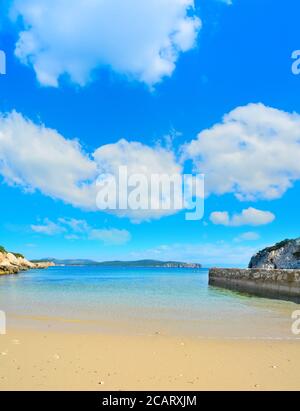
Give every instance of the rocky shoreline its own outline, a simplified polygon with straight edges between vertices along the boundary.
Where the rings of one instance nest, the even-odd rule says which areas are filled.
[[[42,262],[34,263],[28,260],[20,254],[16,254],[4,251],[0,251],[0,275],[4,275],[15,274],[19,273],[21,271],[25,271],[31,269],[45,269],[51,266],[56,265],[52,262]]]
[[[285,240],[270,247],[268,247],[260,251],[251,258],[248,269],[237,269],[211,268],[209,272],[209,283],[210,285],[234,290],[268,298],[273,298],[293,301],[300,304],[300,238],[297,239]]]
[[[286,239],[270,247],[268,247],[260,251],[252,257],[248,268],[276,269],[300,269],[300,237],[295,239]]]

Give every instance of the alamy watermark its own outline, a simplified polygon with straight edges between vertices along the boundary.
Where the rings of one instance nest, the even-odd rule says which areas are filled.
[[[0,50],[0,75],[5,75],[6,73],[6,55],[4,51],[2,50]]]
[[[300,73],[300,50],[294,50],[291,57],[294,61],[291,68],[294,75],[299,75]]]
[[[103,174],[99,176],[96,183],[98,191],[96,201],[97,207],[101,210],[112,211],[116,210],[120,211],[129,210],[133,212],[163,212],[184,210],[188,210],[185,214],[186,220],[201,220],[204,214],[204,174],[199,174],[193,175],[176,173],[172,174],[140,173],[130,173],[127,166],[120,166],[115,174]]]
[[[300,335],[300,310],[296,310],[292,312],[291,318],[294,320],[291,327],[291,330],[294,335]]]
[[[0,311],[0,335],[5,335],[6,333],[6,315],[4,311]]]

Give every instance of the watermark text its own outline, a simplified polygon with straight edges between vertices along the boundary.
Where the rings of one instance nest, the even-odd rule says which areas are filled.
[[[300,310],[294,310],[291,317],[294,321],[292,324],[291,329],[291,330],[294,335],[300,335]]]
[[[300,50],[294,50],[291,57],[294,62],[292,64],[292,73],[295,75],[299,75],[300,73]]]
[[[0,335],[5,335],[6,333],[6,315],[4,311],[0,311]]]
[[[0,75],[5,75],[6,73],[6,55],[4,51],[2,50],[0,50]]]
[[[204,214],[204,174],[199,174],[195,175],[189,174],[163,174],[129,173],[127,166],[120,166],[117,173],[113,174],[103,174],[98,177],[97,182],[97,194],[96,203],[99,210],[111,210],[151,211],[155,212],[188,210],[185,214],[185,220],[201,220]]]

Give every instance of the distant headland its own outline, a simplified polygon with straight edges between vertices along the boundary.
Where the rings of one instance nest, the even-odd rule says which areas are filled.
[[[2,246],[0,246],[0,275],[12,274],[16,274],[22,271],[33,269],[44,269],[56,265],[49,261],[32,262],[26,259],[22,254],[13,252],[9,252]]]
[[[2,246],[0,246],[0,275],[11,274],[16,274],[21,271],[32,269],[42,269],[54,266],[99,266],[108,267],[141,268],[184,268],[197,269],[202,268],[202,265],[198,263],[191,263],[175,261],[164,261],[147,259],[134,261],[122,261],[118,260],[114,261],[105,261],[101,262],[87,259],[66,259],[46,258],[39,260],[28,260],[22,254],[8,251]]]
[[[36,263],[45,262],[50,262],[58,266],[94,266],[117,267],[121,267],[144,268],[193,268],[193,269],[202,267],[202,265],[198,263],[190,263],[174,261],[165,261],[146,259],[147,260],[127,261],[108,261],[100,262],[92,260],[82,259],[63,259],[47,258],[45,259],[32,261]]]

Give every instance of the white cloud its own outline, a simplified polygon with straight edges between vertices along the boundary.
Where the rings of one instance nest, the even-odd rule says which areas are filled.
[[[264,211],[256,209],[252,207],[247,208],[249,209],[245,209],[239,214],[234,214],[231,218],[228,212],[218,212],[218,211],[211,213],[210,218],[211,222],[216,225],[233,226],[241,226],[246,225],[253,226],[257,226],[269,224],[275,220],[275,215],[268,211]]]
[[[97,177],[101,174],[110,173],[117,176],[120,165],[127,166],[129,176],[138,173],[144,174],[148,180],[153,173],[171,175],[182,172],[182,168],[177,162],[173,152],[169,149],[165,149],[159,146],[153,148],[137,142],[129,142],[125,140],[100,147],[93,153],[89,154],[84,152],[78,141],[66,139],[56,131],[32,122],[15,112],[5,115],[0,115],[0,173],[7,184],[14,185],[22,188],[26,191],[33,191],[37,190],[50,197],[61,200],[78,208],[96,211],[97,188],[96,183]],[[118,216],[128,217],[137,221],[159,218],[165,215],[174,214],[178,210],[159,210],[140,211],[125,210],[121,212],[115,211]]]
[[[14,0],[11,13],[13,19],[21,18],[23,22],[15,52],[18,58],[24,63],[33,66],[40,83],[47,86],[57,86],[60,76],[67,73],[75,84],[84,85],[91,79],[93,70],[101,66],[109,67],[118,73],[124,74],[152,86],[173,73],[180,53],[185,52],[194,47],[201,22],[194,12],[194,0],[117,0],[111,1],[83,0]]]
[[[229,213],[225,211],[226,212],[216,212],[218,211],[211,213],[210,217],[210,221],[217,225],[229,225],[230,222]]]
[[[60,218],[59,217],[58,222],[61,226],[64,226],[72,231],[77,234],[84,233],[88,231],[89,230],[89,226],[85,220],[80,220],[72,218]]]
[[[96,186],[90,183],[97,177],[97,166],[82,149],[79,143],[75,140],[67,140],[56,131],[45,127],[41,125],[37,125],[26,119],[20,114],[13,112],[7,115],[0,115],[0,173],[8,184],[19,186],[28,191],[40,190],[44,194],[54,198],[62,200],[77,207],[95,209]]]
[[[60,234],[66,231],[64,227],[60,226],[60,225],[53,222],[48,219],[44,219],[46,220],[41,224],[37,225],[31,225],[31,228],[33,232],[41,234],[50,235],[50,236]]]
[[[243,233],[237,237],[235,239],[236,242],[249,241],[255,241],[259,239],[260,239],[260,235],[258,233],[254,232],[247,232]]]
[[[126,230],[112,229],[92,229],[89,234],[89,239],[96,240],[100,240],[106,244],[119,245],[127,243],[130,241],[131,237],[130,233]]]
[[[36,233],[51,236],[63,234],[66,240],[97,240],[102,242],[107,245],[120,245],[128,243],[131,239],[131,234],[126,230],[122,230],[114,228],[98,228],[92,227],[84,220],[80,220],[68,218],[59,218],[57,222],[53,222],[48,219],[45,219],[42,224],[36,225],[31,225],[31,230]]]
[[[250,104],[243,107],[239,107],[224,116],[223,122],[201,132],[197,139],[186,145],[183,150],[185,158],[193,159],[196,170],[205,174],[207,194],[213,194],[221,195],[227,193],[232,193],[240,200],[274,199],[279,198],[291,187],[295,181],[300,179],[300,116],[295,113],[289,113],[259,104]]]
[[[117,174],[120,164],[127,166],[128,174],[141,173],[148,176],[154,173],[162,174],[163,173],[179,173],[181,170],[181,166],[177,164],[174,154],[171,149],[167,150],[159,146],[153,148],[138,142],[129,142],[123,139],[114,144],[110,144],[102,146],[95,151],[94,156],[101,173],[108,173]]]
[[[118,184],[119,168],[120,165],[127,167],[128,176],[137,175],[142,175],[146,180],[148,186],[150,187],[152,174],[173,176],[171,175],[181,175],[182,171],[182,167],[177,163],[174,154],[170,149],[166,149],[159,146],[153,148],[137,142],[129,142],[123,139],[116,143],[103,146],[96,150],[94,154],[95,161],[97,162],[99,173],[104,175],[109,174],[115,176]],[[168,195],[162,199],[150,190],[147,196],[147,201],[157,204],[162,200],[161,206],[156,207],[159,209],[139,210],[134,210],[130,209],[113,211],[116,215],[129,217],[132,221],[139,222],[142,220],[146,220],[174,214],[179,210],[171,209],[164,209],[163,204],[169,201]],[[117,192],[119,192],[119,186],[117,183]]]
[[[117,175],[120,166],[127,166],[129,175],[139,173],[143,174],[148,180],[152,174],[165,174],[169,176],[182,173],[182,166],[178,162],[171,148],[150,147],[143,144],[124,140],[100,147],[93,153],[85,153],[77,140],[67,140],[56,131],[34,123],[26,119],[20,114],[13,112],[6,115],[0,114],[0,172],[6,183],[21,187],[26,191],[38,190],[46,195],[83,209],[97,210],[96,203],[97,194],[96,179],[100,173]],[[300,115],[282,112],[259,104],[238,108],[225,117],[223,123],[201,133],[197,139],[184,147],[184,156],[193,158],[197,171],[206,173],[206,186],[209,193],[223,194],[230,191],[240,199],[277,198],[300,177]],[[271,213],[251,208],[243,211],[242,215],[230,218],[227,212],[215,212],[212,217],[215,223],[226,225],[257,225],[269,223],[276,217]],[[165,210],[161,209],[145,211],[135,210],[115,211],[115,215],[127,217],[134,221],[148,220],[176,213],[178,210]]]

